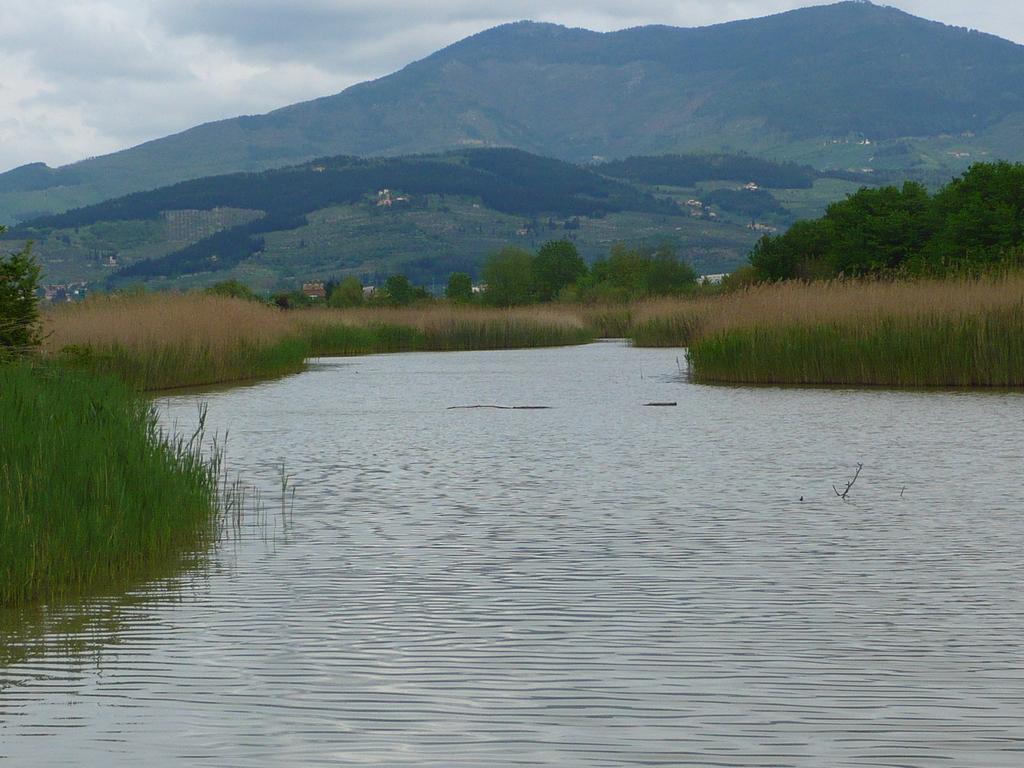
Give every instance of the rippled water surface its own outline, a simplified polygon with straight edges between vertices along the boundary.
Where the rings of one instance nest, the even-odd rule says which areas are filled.
[[[682,353],[604,343],[576,349],[384,356],[322,361],[305,374],[256,386],[162,400],[166,423],[192,427],[200,399],[209,402],[209,426],[228,436],[230,468],[261,489],[265,518],[219,548],[202,571],[51,615],[4,617],[7,645],[0,659],[0,761],[19,766],[516,766],[1024,766],[1024,488],[1021,451],[1024,398],[1015,394],[723,388],[687,384]],[[546,405],[550,410],[448,410],[448,405]],[[296,490],[293,507],[281,514],[281,460]],[[846,503],[837,498],[859,463],[865,466]],[[678,401],[678,408],[644,408],[648,401]]]

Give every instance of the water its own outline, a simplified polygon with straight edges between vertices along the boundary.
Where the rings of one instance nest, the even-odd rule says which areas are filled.
[[[0,665],[0,763],[33,766],[539,766],[1019,766],[1024,764],[1024,492],[1020,443],[1024,397],[1014,394],[703,387],[685,382],[683,353],[603,343],[582,348],[515,352],[398,355],[322,361],[305,374],[262,385],[162,400],[165,421],[189,429],[205,399],[212,429],[227,431],[231,468],[262,489],[266,519],[218,549],[206,569],[52,615],[21,617]],[[446,410],[472,404],[547,405],[550,411]],[[281,513],[280,462],[297,492]],[[844,504],[832,490],[845,488],[859,461],[865,467]],[[649,401],[678,401],[676,408],[643,408]]]

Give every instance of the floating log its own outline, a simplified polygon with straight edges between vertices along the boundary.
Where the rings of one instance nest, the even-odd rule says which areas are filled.
[[[644,407],[676,407],[678,402],[651,402],[644,404]]]
[[[448,410],[465,409],[488,409],[511,410],[543,410],[552,409],[548,406],[513,406],[491,405],[467,405],[463,406],[451,406],[446,409]]]

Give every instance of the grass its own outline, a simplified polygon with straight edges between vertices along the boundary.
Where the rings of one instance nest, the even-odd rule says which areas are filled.
[[[0,366],[0,518],[0,607],[53,601],[99,589],[123,587],[135,580],[170,572],[194,554],[204,550],[214,536],[217,505],[217,464],[204,462],[194,441],[170,440],[160,433],[151,405],[117,381],[50,367],[39,369],[20,363]]]

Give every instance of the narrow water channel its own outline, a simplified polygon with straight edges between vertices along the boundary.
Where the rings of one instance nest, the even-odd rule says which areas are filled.
[[[16,766],[602,766],[1021,766],[1024,761],[1024,490],[1021,480],[1024,397],[1018,394],[705,387],[686,382],[684,353],[603,343],[573,349],[378,356],[320,361],[304,374],[259,385],[160,401],[164,422],[188,430],[205,400],[211,430],[227,434],[230,470],[260,490],[264,510],[194,573],[53,614],[1,617],[6,645],[0,657],[0,762]],[[477,404],[549,406],[547,410],[448,409]],[[865,465],[845,502],[837,498],[859,464]],[[296,494],[281,498],[281,463]]]

